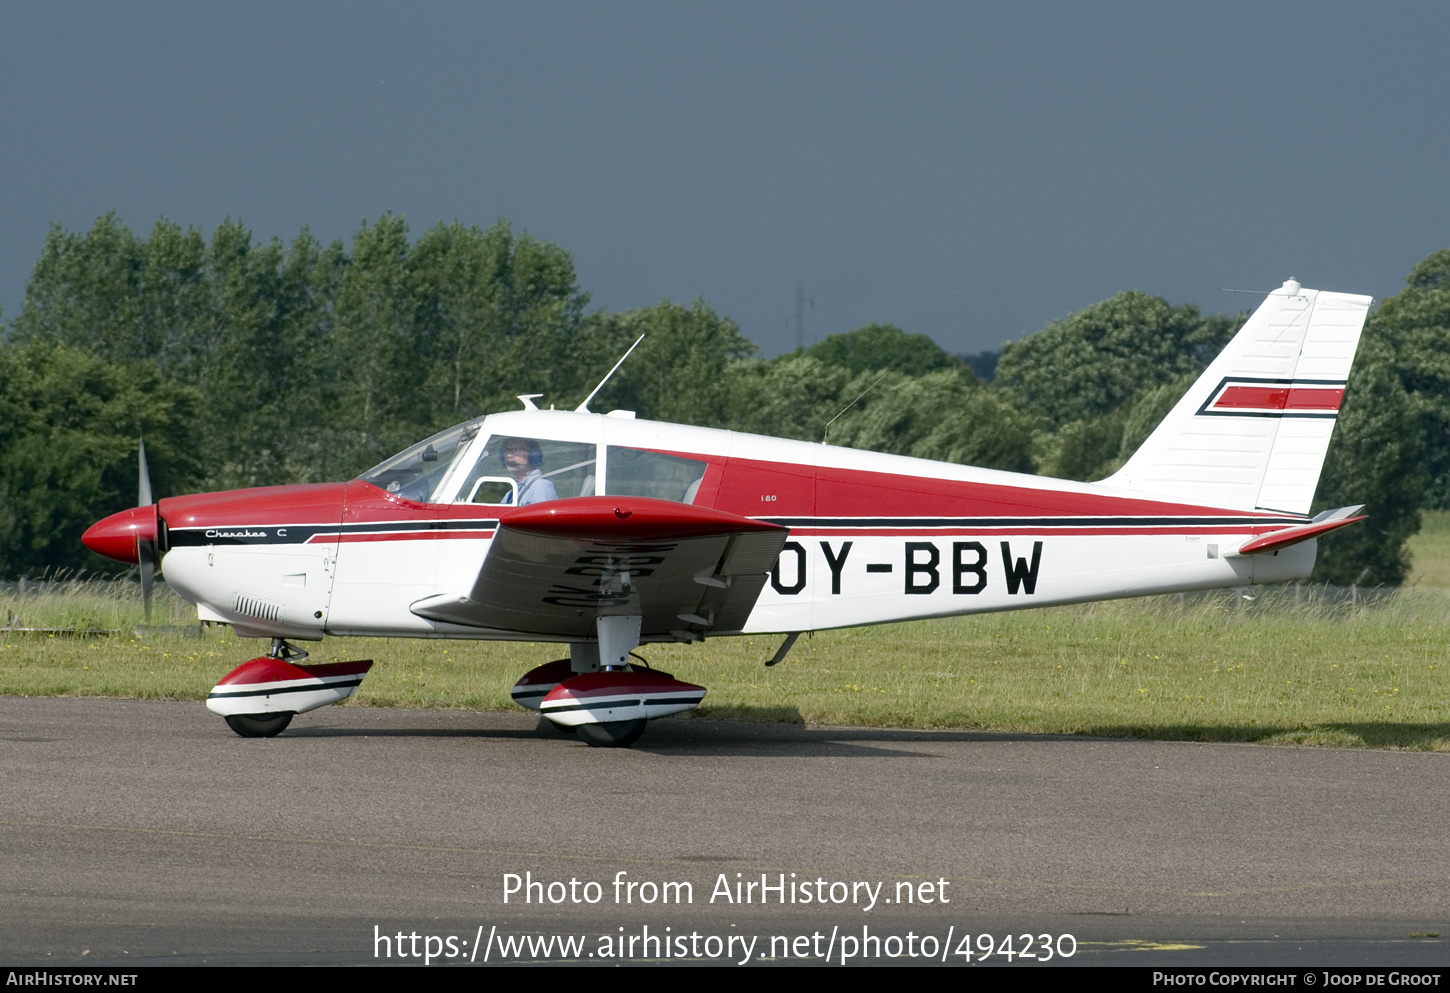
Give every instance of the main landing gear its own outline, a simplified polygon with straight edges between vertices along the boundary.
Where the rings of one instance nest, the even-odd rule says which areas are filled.
[[[571,644],[571,656],[537,667],[524,675],[510,693],[517,704],[537,710],[563,732],[573,731],[591,747],[629,747],[643,734],[649,720],[692,709],[704,698],[706,688],[676,680],[671,674],[627,662],[639,641],[640,617],[599,618],[599,642]]]
[[[631,720],[605,722],[594,724],[582,724],[577,727],[578,736],[592,747],[628,747],[637,741],[644,732],[649,722],[645,717]]]
[[[272,737],[282,732],[295,715],[346,699],[354,692],[372,665],[372,660],[326,664],[300,665],[308,654],[280,638],[274,638],[268,654],[244,663],[223,677],[207,697],[207,708],[222,717],[233,731],[244,738]]]

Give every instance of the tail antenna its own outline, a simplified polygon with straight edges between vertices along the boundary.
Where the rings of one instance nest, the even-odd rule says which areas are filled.
[[[641,334],[639,337],[595,388],[575,410],[588,413],[588,404],[604,386],[644,338],[646,334]]]

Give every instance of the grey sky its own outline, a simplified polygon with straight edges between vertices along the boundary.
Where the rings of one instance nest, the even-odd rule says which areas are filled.
[[[954,352],[986,349],[1123,289],[1139,289],[1221,313],[1252,304],[1220,287],[1272,288],[1291,275],[1312,287],[1390,295],[1424,254],[1450,244],[1450,99],[1450,7],[1443,4],[890,4],[841,1],[827,4],[495,4],[3,5],[0,20],[0,302],[12,319],[50,222],[81,230],[111,209],[142,234],[161,216],[208,231],[225,216],[240,218],[258,237],[291,239],[304,224],[326,239],[344,237],[387,210],[406,215],[415,234],[443,219],[485,226],[501,217],[574,253],[581,287],[610,310],[702,296],[772,354],[792,345],[796,282],[814,302],[805,323],[812,339],[879,320],[928,334]]]

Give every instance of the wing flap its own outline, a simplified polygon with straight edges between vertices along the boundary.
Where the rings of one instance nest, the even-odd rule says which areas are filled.
[[[706,604],[711,613],[713,630],[719,632],[739,631],[743,628],[767,580],[767,574],[779,555],[787,533],[783,531],[744,534],[734,537],[722,560],[717,577],[725,584],[706,593]]]

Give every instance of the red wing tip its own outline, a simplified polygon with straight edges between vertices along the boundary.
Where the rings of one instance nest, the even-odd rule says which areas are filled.
[[[501,515],[501,526],[520,531],[548,536],[587,538],[679,538],[778,530],[780,526],[712,509],[643,497],[583,497],[535,504]]]

